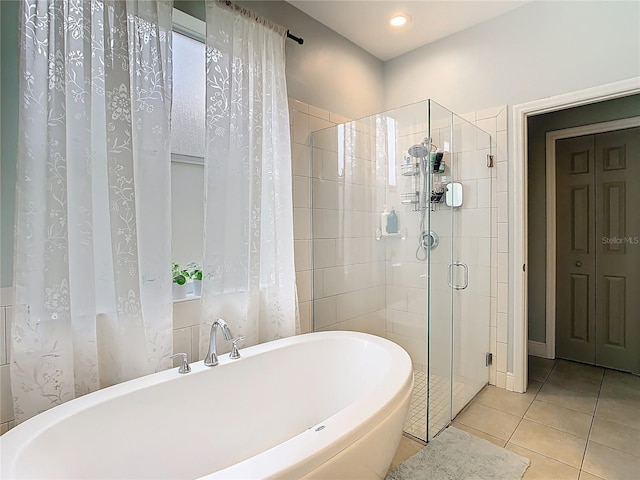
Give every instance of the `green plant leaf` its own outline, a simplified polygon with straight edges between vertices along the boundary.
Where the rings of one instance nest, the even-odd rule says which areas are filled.
[[[195,280],[202,280],[202,270],[198,263],[196,262],[191,262],[186,265],[184,273],[186,272],[188,278],[191,278]]]

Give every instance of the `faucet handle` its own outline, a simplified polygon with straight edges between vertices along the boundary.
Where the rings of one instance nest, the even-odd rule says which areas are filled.
[[[191,370],[191,368],[188,362],[188,357],[186,353],[177,353],[170,356],[171,359],[179,357],[182,357],[182,363],[178,370],[178,373],[183,374],[189,373]]]
[[[232,340],[232,348],[231,352],[229,356],[232,359],[236,359],[240,358],[240,354],[236,343],[245,339],[245,336],[240,336]]]

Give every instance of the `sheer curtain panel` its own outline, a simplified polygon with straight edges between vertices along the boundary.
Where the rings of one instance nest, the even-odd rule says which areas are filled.
[[[202,303],[203,319],[201,350],[205,348],[204,340],[208,339],[208,325],[219,316],[230,324],[234,336],[245,335],[247,346],[296,334],[297,308],[295,287],[291,160],[287,94],[285,78],[285,29],[257,16],[251,11],[217,2],[206,2],[207,43],[206,48],[207,74],[206,125],[204,274]]]
[[[21,15],[21,93],[16,216],[15,266],[16,310],[12,333],[11,381],[17,422],[78,396],[112,384],[170,367],[172,332],[170,253],[170,201],[171,1],[75,0],[23,0]]]

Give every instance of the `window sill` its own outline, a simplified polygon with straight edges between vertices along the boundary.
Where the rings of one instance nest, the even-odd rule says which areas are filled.
[[[176,299],[172,299],[174,304],[179,303],[200,300],[202,296],[191,294],[193,293],[189,293],[185,298]]]

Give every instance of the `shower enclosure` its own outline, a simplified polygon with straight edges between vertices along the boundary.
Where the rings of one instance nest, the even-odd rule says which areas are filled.
[[[415,385],[405,431],[427,442],[446,426],[488,381],[489,343],[491,309],[492,179],[495,175],[491,168],[492,143],[490,135],[433,101],[421,102],[312,133],[313,326],[315,331],[334,330],[355,330],[385,337],[403,346],[410,354],[414,367]]]

